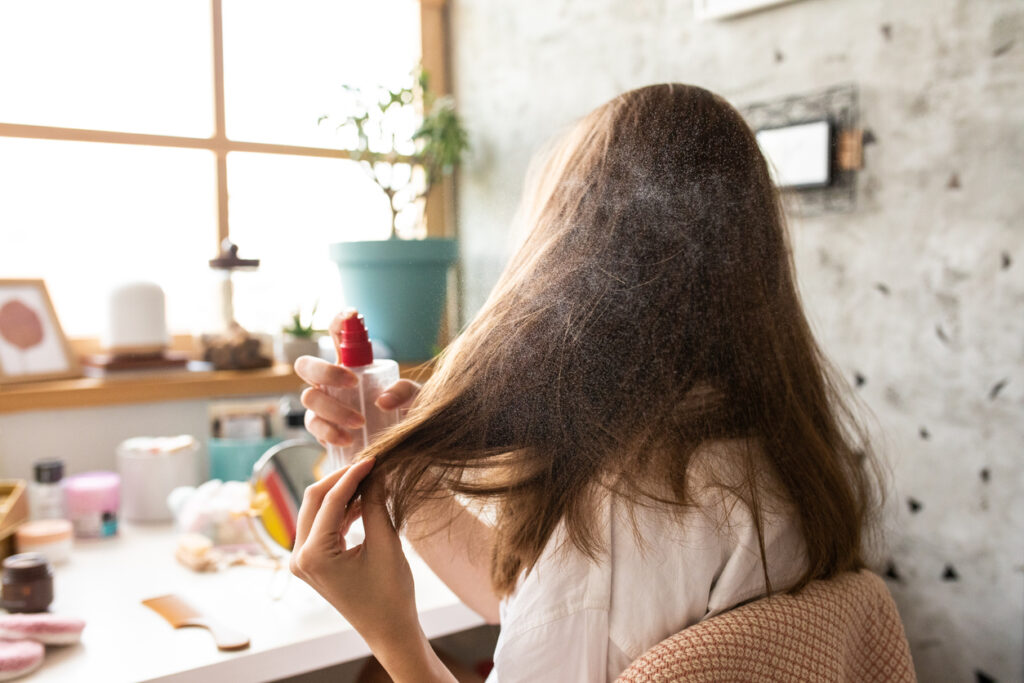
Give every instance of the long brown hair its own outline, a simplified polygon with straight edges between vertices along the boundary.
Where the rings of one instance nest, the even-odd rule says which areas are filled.
[[[637,505],[652,501],[684,509],[695,504],[687,481],[700,445],[729,439],[742,444],[742,480],[720,483],[736,492],[750,509],[760,534],[768,492],[765,466],[798,516],[808,553],[807,569],[798,585],[863,565],[864,528],[873,504],[864,443],[816,344],[800,304],[778,195],[749,127],[724,99],[697,87],[669,83],[623,93],[585,117],[553,153],[526,197],[524,215],[530,231],[481,311],[443,354],[405,421],[387,433],[365,454],[379,459],[372,476],[385,476],[394,517],[399,526],[426,499],[456,493],[485,502],[496,514],[492,581],[499,594],[511,592],[522,573],[533,567],[556,527],[564,521],[568,541],[592,558],[601,550],[594,522],[597,501],[612,492]]]

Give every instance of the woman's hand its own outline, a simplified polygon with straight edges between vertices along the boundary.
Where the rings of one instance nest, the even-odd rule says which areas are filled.
[[[323,389],[327,387],[346,388],[357,387],[358,377],[346,367],[311,356],[303,356],[296,360],[295,370],[299,377],[312,386],[302,393],[301,402],[307,409],[305,424],[308,431],[323,445],[332,444],[344,447],[352,443],[353,437],[350,431],[362,428],[366,418],[356,410],[339,402]],[[402,379],[386,389],[376,400],[376,405],[383,410],[403,409],[408,408],[421,386],[410,380]],[[329,330],[336,350],[340,343],[341,323],[346,313],[337,315],[330,325]]]
[[[386,623],[388,627],[408,631],[417,621],[412,574],[401,546],[401,542],[392,525],[380,494],[379,484],[357,504],[352,499],[358,485],[373,467],[375,460],[367,459],[343,468],[307,488],[298,514],[295,543],[290,562],[291,571],[319,592],[361,633],[374,634]],[[366,539],[358,546],[347,549],[344,534],[361,511]]]
[[[352,501],[357,486],[373,467],[374,461],[369,458],[339,470],[306,489],[298,517],[295,543],[290,562],[291,571],[312,587],[343,615],[363,637],[380,662],[395,680],[455,680],[430,648],[418,621],[412,573],[385,505],[382,483],[374,483],[360,501]],[[366,539],[357,547],[347,548],[343,533],[361,512]]]

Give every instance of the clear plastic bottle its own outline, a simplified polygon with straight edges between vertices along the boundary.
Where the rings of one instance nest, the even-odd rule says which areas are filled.
[[[49,460],[37,461],[34,465],[34,473],[35,481],[30,489],[30,515],[33,520],[50,519],[61,519],[65,517],[65,506],[63,486],[62,482],[64,471],[64,464],[62,460]]]
[[[381,393],[399,379],[399,365],[393,360],[374,360],[372,349],[363,317],[354,310],[343,320],[341,338],[338,350],[340,364],[352,371],[359,379],[359,384],[352,388],[327,387],[326,391],[341,402],[357,411],[365,417],[366,423],[360,428],[347,430],[354,436],[352,444],[345,447],[328,444],[328,467],[332,471],[352,462],[372,441],[379,432],[397,422],[399,418],[399,410],[381,410],[374,404]]]

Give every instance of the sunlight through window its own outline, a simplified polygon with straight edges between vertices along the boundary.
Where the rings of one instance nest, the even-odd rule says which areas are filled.
[[[387,237],[389,217],[385,198],[355,161],[304,154],[303,148],[342,149],[345,137],[319,118],[339,115],[344,85],[400,87],[420,62],[420,4],[415,0],[302,0],[286,3],[257,0],[38,0],[31,2],[0,0],[0,278],[43,278],[68,336],[98,336],[103,326],[107,290],[116,283],[141,278],[157,281],[166,291],[171,332],[198,334],[213,326],[215,276],[206,265],[218,246],[217,154],[226,155],[230,237],[240,246],[242,256],[263,260],[258,274],[238,277],[235,305],[239,321],[256,332],[277,332],[293,310],[321,303],[316,325],[323,326],[342,304],[339,277],[327,255],[330,242]],[[224,132],[216,134],[214,2],[222,2]],[[236,144],[269,144],[277,149],[241,152]],[[99,131],[99,141],[81,141],[82,131]]]

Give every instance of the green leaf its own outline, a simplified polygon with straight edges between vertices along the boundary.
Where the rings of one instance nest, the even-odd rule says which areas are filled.
[[[439,179],[452,173],[469,147],[469,136],[455,110],[454,101],[451,97],[435,97],[429,89],[429,74],[420,65],[409,74],[410,82],[397,89],[381,87],[365,90],[344,83],[342,88],[346,95],[346,105],[336,120],[343,121],[336,128],[355,129],[357,146],[349,150],[351,158],[364,164],[368,174],[389,198],[392,214],[392,238],[397,211],[409,206],[411,202],[396,209],[393,199],[398,192],[416,198],[424,196]],[[395,164],[401,151],[412,147],[412,166],[423,169],[424,187],[417,189],[409,184],[394,186],[393,174],[378,174],[376,164]],[[410,132],[403,132],[401,128],[405,112],[414,111],[421,105],[424,111],[420,125]],[[409,173],[409,182],[418,177],[416,173]],[[321,116],[318,124],[329,117]]]

